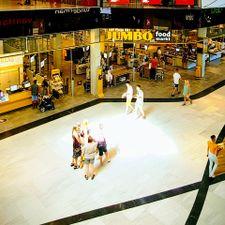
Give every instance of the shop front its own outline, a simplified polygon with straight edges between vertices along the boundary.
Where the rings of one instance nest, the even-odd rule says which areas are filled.
[[[23,52],[19,52],[14,54],[8,53],[10,54],[4,54],[0,56],[0,113],[4,113],[19,108],[26,106],[31,104],[31,93],[27,89],[30,85],[30,83],[28,83],[24,86],[22,85],[23,77],[23,59],[24,57]]]
[[[113,74],[115,69],[121,71],[121,82],[124,82],[128,79],[133,79],[133,71],[143,65],[144,65],[144,69],[143,76],[148,77],[149,72],[148,69],[148,62],[156,55],[159,62],[158,67],[164,72],[165,65],[176,67],[182,67],[186,69],[192,69],[196,67],[197,51],[197,34],[195,30],[172,30],[167,27],[155,27],[155,30],[145,29],[101,29],[101,53],[107,68],[113,68],[112,73]],[[124,78],[125,68],[130,75]],[[113,76],[114,84],[120,83],[115,81]]]
[[[221,58],[224,54],[225,47],[224,40],[225,32],[224,25],[220,25],[212,27],[197,29],[172,30],[167,27],[154,26],[154,29],[101,29],[100,34],[101,48],[102,62],[106,75],[109,68],[110,68],[113,78],[113,82],[116,86],[119,82],[117,82],[119,72],[121,75],[121,84],[128,79],[132,80],[134,69],[140,68],[140,66],[144,65],[144,69],[143,76],[148,76],[148,61],[156,55],[159,62],[158,67],[164,70],[165,66],[170,67],[178,67],[189,70],[197,70],[201,65],[201,68],[206,66],[205,62],[215,60]],[[203,29],[206,33],[204,37],[200,36]],[[129,75],[123,75],[125,74],[131,74]]]

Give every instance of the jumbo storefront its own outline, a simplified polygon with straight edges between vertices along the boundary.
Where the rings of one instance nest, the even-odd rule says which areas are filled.
[[[157,50],[160,54],[160,62],[159,66],[162,68],[166,67],[179,67],[188,70],[196,70],[195,77],[204,76],[204,72],[198,70],[205,70],[206,62],[215,60],[223,57],[225,49],[224,43],[225,29],[224,23],[219,25],[206,28],[192,29],[172,30],[167,27],[153,27],[156,29],[100,29],[101,52],[107,67],[111,66],[119,70],[120,67],[131,69],[140,67],[143,63],[147,63],[156,53],[158,57]]]
[[[147,29],[100,29],[100,36],[102,57],[108,69],[110,66],[113,68],[113,74],[118,74],[114,70],[124,72],[126,68],[132,75],[136,69],[143,65],[147,65],[149,61],[156,54],[159,61],[159,68],[164,69],[165,65],[173,67],[184,67],[187,69],[192,69],[196,67],[197,57],[197,32],[192,30],[173,30],[163,27],[156,27],[158,28],[153,30]],[[183,65],[182,61],[183,55],[186,51],[188,52],[187,63]],[[148,66],[146,66],[143,76],[148,77]],[[123,75],[120,81],[126,81]],[[115,84],[119,83],[119,81],[113,83]],[[127,79],[132,77],[126,76]]]

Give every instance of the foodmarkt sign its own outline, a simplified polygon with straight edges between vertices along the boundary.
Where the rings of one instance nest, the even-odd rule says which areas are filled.
[[[151,41],[153,38],[153,34],[151,32],[147,31],[146,32],[130,31],[124,32],[126,31],[108,31],[106,34],[106,41]]]

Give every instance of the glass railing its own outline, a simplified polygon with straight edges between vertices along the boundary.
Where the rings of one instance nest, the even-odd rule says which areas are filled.
[[[16,1],[14,0],[10,0],[6,1],[0,0],[0,11],[9,10],[19,10],[42,9],[62,8],[85,7],[102,7],[106,8],[110,7],[113,8],[117,7],[122,8],[145,8],[166,7],[182,7],[187,8],[197,6],[197,0],[150,0],[152,1],[146,0],[91,0],[20,0]],[[190,2],[191,4],[190,5],[186,4],[180,4],[183,2]]]

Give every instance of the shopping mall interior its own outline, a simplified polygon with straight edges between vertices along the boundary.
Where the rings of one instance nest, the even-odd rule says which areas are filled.
[[[225,95],[225,6],[223,1],[195,0],[78,0],[1,0],[0,5],[0,186],[0,224],[6,225],[67,224],[90,225],[112,225],[117,224],[128,225],[183,225],[224,225],[225,195],[225,109],[224,105]],[[86,136],[92,136],[96,142],[99,136],[99,124],[103,125],[104,137],[107,143],[108,159],[103,154],[103,163],[96,148],[94,164],[94,176],[86,179],[87,160],[83,158],[84,165],[77,169],[70,164],[73,153],[74,127],[79,125],[84,129],[88,127]],[[214,178],[209,177],[209,162],[207,144],[212,134],[216,136],[216,142],[221,149],[217,155],[218,164]],[[143,109],[146,116],[142,117],[136,110],[126,112],[127,101],[124,97],[127,90],[127,81],[133,88],[131,107],[137,107],[138,85],[144,95]],[[181,76],[177,94],[173,94],[174,86],[174,74],[176,69]],[[185,81],[189,81],[189,88],[191,101],[184,105]],[[37,105],[32,104],[33,95],[32,90],[37,81],[38,97]],[[83,137],[82,152],[86,148],[87,142]],[[44,105],[46,98],[50,102]]]

